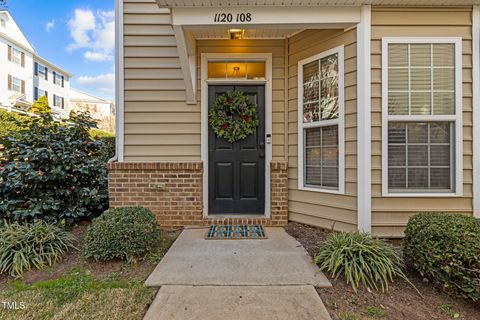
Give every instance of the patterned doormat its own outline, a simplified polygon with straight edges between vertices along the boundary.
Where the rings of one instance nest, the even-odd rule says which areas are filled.
[[[208,230],[205,236],[205,239],[210,240],[228,240],[251,239],[267,239],[265,231],[262,225],[254,224],[248,225],[211,225]]]

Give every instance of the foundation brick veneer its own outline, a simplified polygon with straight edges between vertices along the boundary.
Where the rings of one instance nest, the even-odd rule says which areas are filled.
[[[109,163],[109,187],[110,207],[141,206],[148,208],[154,212],[161,227],[166,228],[179,228],[191,226],[205,226],[213,223],[217,224],[236,223],[240,224],[247,223],[256,223],[271,226],[277,226],[286,225],[288,218],[288,189],[287,162],[273,161],[271,165],[271,218],[204,218],[202,213],[203,207],[203,186],[202,182],[203,174],[203,162],[169,162],[147,163]],[[158,188],[162,183],[165,187],[162,191]]]

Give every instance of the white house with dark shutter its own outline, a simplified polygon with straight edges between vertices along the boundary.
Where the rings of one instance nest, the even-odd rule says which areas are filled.
[[[68,115],[69,109],[69,91],[70,87],[69,80],[72,75],[68,72],[58,67],[39,56],[12,17],[8,11],[0,10],[0,106],[12,110],[27,110],[31,104],[41,96],[47,96],[48,100],[53,112],[60,116],[64,116]]]

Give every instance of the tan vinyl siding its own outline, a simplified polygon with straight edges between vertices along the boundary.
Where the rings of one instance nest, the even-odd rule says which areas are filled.
[[[328,228],[333,227],[337,230],[355,230],[357,218],[356,212],[357,204],[356,195],[357,191],[356,151],[356,111],[357,107],[356,94],[356,28],[349,31],[337,30],[308,30],[300,33],[291,38],[289,42],[288,81],[288,133],[289,153],[288,157],[289,165],[289,219],[295,221]],[[333,48],[344,44],[345,58],[345,195],[298,190],[297,124],[297,70],[298,61]]]
[[[372,219],[373,233],[380,236],[401,236],[409,217],[420,211],[445,211],[472,214],[472,69],[472,61],[471,8],[404,8],[372,7],[372,14],[372,157]],[[382,37],[462,37],[463,41],[463,156],[464,175],[463,184],[464,193],[462,197],[398,198],[382,196],[381,112],[382,107],[381,92],[382,88],[381,79],[382,70],[381,61],[381,45]]]
[[[154,0],[125,0],[124,7],[124,49],[125,79],[124,83],[125,91],[125,161],[200,160],[200,110],[198,106],[185,104],[185,88],[176,45],[169,10],[165,9],[160,9]]]
[[[272,160],[285,160],[285,154],[284,150],[285,142],[285,138],[284,134],[285,130],[285,84],[284,80],[285,58],[285,40],[197,40],[197,96],[200,97],[201,53],[225,53],[228,59],[228,54],[235,53],[272,53],[272,114]]]

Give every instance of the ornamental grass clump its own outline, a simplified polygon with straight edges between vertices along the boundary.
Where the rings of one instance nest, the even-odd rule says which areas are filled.
[[[0,273],[5,273],[17,277],[34,268],[40,269],[51,266],[55,263],[61,260],[64,253],[71,249],[75,249],[75,239],[71,234],[59,227],[42,221],[37,221],[30,224],[6,223],[0,228]]]
[[[380,288],[382,292],[388,291],[389,282],[393,282],[395,277],[400,277],[411,284],[403,271],[403,264],[401,259],[392,245],[380,239],[373,238],[367,233],[333,233],[321,244],[319,252],[315,257],[315,261],[319,266],[321,270],[330,272],[335,279],[343,276],[356,292],[360,284],[376,290]]]

